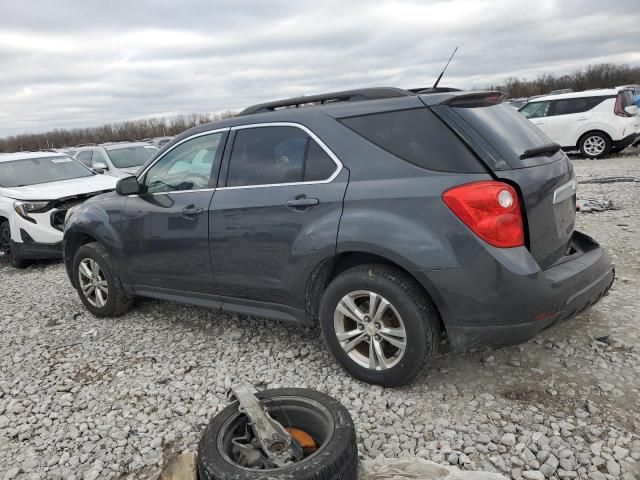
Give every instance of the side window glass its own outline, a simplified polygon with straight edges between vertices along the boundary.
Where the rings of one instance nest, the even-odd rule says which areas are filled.
[[[78,154],[77,159],[79,161],[89,168],[91,168],[92,164],[92,151],[88,150],[90,151],[83,151]]]
[[[216,155],[223,133],[215,133],[194,138],[179,145],[171,150],[149,169],[146,175],[144,184],[146,193],[162,193],[176,191],[185,191],[209,188],[214,170],[214,163]]]
[[[526,118],[535,118],[546,117],[548,113],[549,109],[550,102],[533,102],[524,106],[520,111]]]
[[[326,152],[322,149],[318,143],[310,139],[307,151],[307,158],[303,177],[305,181],[318,181],[325,180],[331,176],[336,169],[336,165]]]
[[[237,130],[230,161],[226,186],[241,186],[266,185],[323,180],[329,178],[336,168],[335,164],[314,140],[304,131],[295,127],[284,126],[280,127],[257,127]]]

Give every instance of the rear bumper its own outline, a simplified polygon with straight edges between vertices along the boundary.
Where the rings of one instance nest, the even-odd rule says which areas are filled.
[[[37,243],[22,243],[11,240],[11,250],[17,258],[24,259],[57,259],[62,258],[62,243],[59,242],[51,244]]]
[[[633,133],[620,140],[613,142],[613,146],[618,150],[621,150],[640,141],[640,133]]]
[[[424,273],[425,287],[435,292],[434,299],[441,313],[452,349],[463,350],[484,346],[505,346],[527,341],[541,331],[590,307],[606,294],[614,281],[615,273],[608,256],[594,240],[576,231],[572,240],[572,251],[545,271],[541,271],[526,249],[487,250],[464,269]]]

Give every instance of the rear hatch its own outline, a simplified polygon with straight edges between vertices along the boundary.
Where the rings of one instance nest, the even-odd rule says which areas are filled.
[[[566,254],[569,249],[575,224],[575,198],[576,182],[572,166],[565,153],[543,133],[512,108],[501,102],[501,95],[494,92],[480,92],[456,96],[440,102],[436,106],[426,96],[423,100],[437,115],[457,133],[478,156],[497,179],[512,184],[519,192],[523,206],[528,248],[542,269],[546,269]]]

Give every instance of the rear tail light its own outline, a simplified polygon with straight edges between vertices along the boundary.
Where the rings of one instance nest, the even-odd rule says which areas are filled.
[[[444,202],[457,217],[481,239],[493,246],[503,248],[519,247],[524,245],[524,233],[523,220],[517,193],[513,187],[505,183],[494,181],[480,181],[458,186],[445,191],[442,196]]]
[[[625,117],[630,117],[631,115],[624,110],[623,103],[623,98],[621,94],[618,94],[615,101],[614,108],[614,114],[618,116]]]

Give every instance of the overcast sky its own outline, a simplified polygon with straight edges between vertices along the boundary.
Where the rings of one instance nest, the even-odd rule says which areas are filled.
[[[86,126],[137,118],[240,109],[252,103],[291,96],[364,86],[422,87],[432,84],[455,45],[461,47],[442,84],[460,87],[481,86],[513,76],[532,78],[543,72],[564,72],[602,61],[640,65],[640,11],[637,0],[548,0],[530,1],[502,0],[474,1],[335,1],[267,0],[263,1],[145,0],[0,0],[0,136],[60,128]]]

